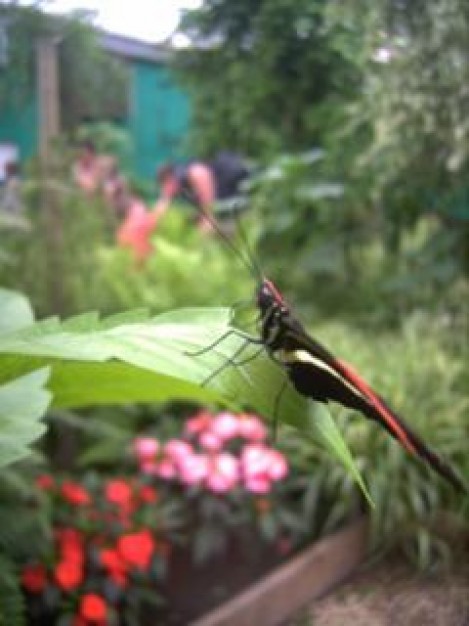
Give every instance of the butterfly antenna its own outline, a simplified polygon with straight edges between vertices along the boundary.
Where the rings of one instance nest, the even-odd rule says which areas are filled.
[[[258,269],[257,264],[253,263],[248,250],[248,257],[246,258],[223,231],[214,217],[207,211],[201,207],[199,207],[199,211],[209,223],[223,242],[230,250],[242,263],[248,270],[251,275],[258,277]]]
[[[253,272],[255,273],[256,277],[261,282],[264,276],[262,270],[258,261],[250,245],[245,228],[244,228],[237,212],[233,211],[235,217],[237,230],[245,251]]]

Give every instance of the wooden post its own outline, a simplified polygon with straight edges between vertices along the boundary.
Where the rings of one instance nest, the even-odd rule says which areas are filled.
[[[60,132],[59,78],[58,75],[57,38],[49,37],[37,40],[37,84],[39,100],[39,150],[41,159],[47,163],[50,154],[51,142]]]
[[[58,137],[60,130],[59,77],[58,66],[58,37],[49,36],[39,39],[36,46],[37,66],[37,89],[39,104],[39,150],[41,189],[41,213],[44,231],[43,235],[46,241],[48,292],[49,302],[51,311],[57,314],[65,314],[66,300],[63,281],[63,271],[64,245],[62,207],[50,182],[53,178],[56,167],[54,160],[53,140]]]

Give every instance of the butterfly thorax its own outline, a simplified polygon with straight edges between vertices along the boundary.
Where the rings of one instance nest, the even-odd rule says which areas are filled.
[[[274,353],[292,347],[294,331],[303,330],[299,322],[293,316],[289,308],[280,293],[270,280],[264,279],[260,285],[257,294],[257,304],[261,313],[260,326],[261,337],[265,346],[270,353]]]

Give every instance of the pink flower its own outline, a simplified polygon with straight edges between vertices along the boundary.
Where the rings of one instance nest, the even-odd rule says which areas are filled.
[[[267,435],[267,430],[265,426],[257,416],[249,414],[242,414],[239,418],[239,433],[242,437],[251,441],[264,441]]]
[[[241,460],[242,470],[246,489],[255,493],[266,493],[270,490],[271,482],[283,479],[288,472],[288,467],[287,462],[283,454],[276,450],[267,447],[261,444],[248,444],[242,449]]]
[[[261,444],[248,444],[244,446],[241,455],[241,462],[244,476],[247,478],[255,477],[261,475],[269,476],[269,465],[270,463],[269,448]]]
[[[161,462],[156,463],[154,468],[151,473],[160,477],[167,480],[172,479],[176,477],[176,468],[172,460],[166,458],[159,461]]]
[[[158,475],[158,468],[159,464],[156,462],[152,460],[144,460],[140,465],[140,471],[145,474],[150,475]]]
[[[218,493],[224,493],[236,487],[238,483],[240,474],[239,469],[239,461],[235,456],[227,452],[223,452],[212,457],[210,466],[210,470],[206,480],[206,486],[212,491]]]
[[[196,485],[201,483],[207,476],[209,469],[209,462],[207,457],[202,454],[193,453],[181,459],[179,463],[179,477],[182,482],[187,485]]]
[[[266,494],[270,492],[271,488],[271,480],[265,475],[261,475],[257,476],[253,476],[246,478],[244,486],[249,491],[253,493],[260,494]]]
[[[139,461],[139,462],[143,463],[145,461],[153,460],[158,452],[160,447],[159,441],[157,439],[148,437],[139,437],[134,440],[133,445],[133,450]]]
[[[212,451],[217,451],[221,449],[223,445],[223,441],[214,433],[209,430],[201,433],[199,437],[199,442],[201,446],[207,450]]]
[[[193,454],[193,449],[191,445],[185,441],[177,439],[172,439],[165,444],[164,449],[165,457],[177,464],[183,459],[187,456]]]
[[[269,464],[269,475],[271,479],[275,481],[284,479],[288,472],[288,465],[285,456],[279,451],[274,449],[270,449],[269,452],[270,463]]]
[[[239,434],[239,421],[238,417],[231,413],[227,412],[222,412],[215,416],[210,429],[212,433],[224,441],[237,437]]]
[[[209,428],[212,422],[213,418],[212,414],[206,411],[201,411],[187,421],[185,427],[185,432],[190,435],[195,435],[201,433]]]

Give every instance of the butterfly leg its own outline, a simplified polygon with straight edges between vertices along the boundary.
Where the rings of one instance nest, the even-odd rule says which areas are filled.
[[[187,356],[198,356],[202,355],[211,350],[221,343],[231,335],[235,335],[245,339],[247,343],[259,345],[263,343],[261,339],[255,336],[250,335],[238,329],[231,328],[223,334],[210,344],[196,351],[186,351],[183,353]]]
[[[225,369],[230,366],[237,366],[238,364],[236,360],[237,357],[240,356],[250,342],[250,340],[247,339],[238,347],[232,357],[227,357],[224,363],[213,371],[202,383],[202,386],[205,386]],[[250,360],[253,358],[251,354],[248,360]]]
[[[289,382],[287,378],[285,378],[275,398],[274,405],[272,425],[273,433],[273,439],[275,442],[277,438],[278,422],[278,414],[280,406],[280,402],[283,394]]]

